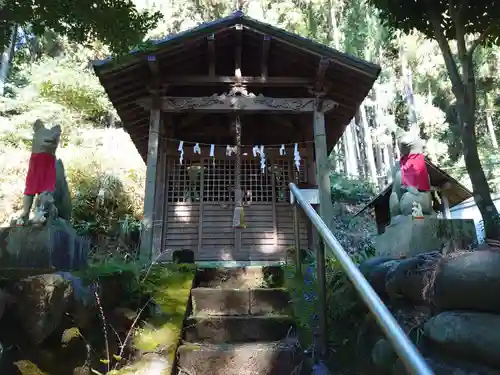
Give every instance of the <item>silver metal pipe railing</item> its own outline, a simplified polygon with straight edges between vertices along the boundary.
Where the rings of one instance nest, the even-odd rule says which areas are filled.
[[[414,375],[434,375],[434,373],[427,364],[417,349],[399,325],[396,320],[344,249],[321,218],[314,209],[306,200],[298,188],[293,182],[288,185],[295,201],[294,217],[295,223],[295,229],[299,228],[297,204],[301,207],[322,238],[325,244],[325,248],[329,248],[340,263],[356,290],[375,317],[377,322],[394,348],[399,357],[403,362],[407,370]],[[296,260],[300,268],[300,259],[299,234],[295,233],[296,249]],[[318,264],[318,268],[324,268],[326,264]],[[318,287],[326,292],[325,285]],[[322,295],[321,291],[319,298],[326,298],[326,295]],[[324,336],[327,332],[321,332]],[[324,310],[319,313],[325,314]]]

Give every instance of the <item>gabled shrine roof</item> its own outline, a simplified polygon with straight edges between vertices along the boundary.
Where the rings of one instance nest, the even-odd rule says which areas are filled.
[[[215,36],[218,76],[233,76],[228,72],[233,64],[234,48],[234,32],[236,25],[243,25],[242,45],[243,53],[242,76],[260,76],[260,63],[263,39],[270,38],[269,60],[268,76],[315,78],[320,59],[330,59],[325,79],[331,85],[325,97],[339,103],[337,108],[325,116],[329,148],[334,146],[366,96],[380,73],[380,67],[311,40],[248,17],[241,12],[235,12],[230,16],[206,23],[194,28],[150,43],[140,48],[131,51],[130,55],[116,59],[110,58],[93,62],[93,68],[122,121],[124,128],[128,131],[138,150],[145,159],[147,151],[149,113],[137,104],[138,99],[148,96],[150,92],[151,72],[148,66],[148,57],[154,55],[160,67],[161,76],[201,75],[206,73],[208,56],[207,37]],[[263,94],[267,96],[286,97],[305,97],[312,96],[306,87],[260,87]],[[168,96],[209,96],[215,91],[223,92],[221,85],[216,89],[199,84],[201,86],[179,87],[169,87]]]

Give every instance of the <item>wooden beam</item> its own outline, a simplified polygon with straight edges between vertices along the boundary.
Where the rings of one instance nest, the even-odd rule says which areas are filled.
[[[216,62],[215,51],[215,37],[213,33],[212,35],[211,35],[207,37],[208,45],[209,68],[208,73],[209,77],[214,77],[215,75]]]
[[[314,89],[316,93],[325,93],[326,89],[327,89],[326,74],[328,68],[330,64],[330,59],[329,59],[322,57],[319,62],[317,72],[316,74],[315,85]]]
[[[184,76],[180,75],[176,76],[168,77],[162,80],[162,84],[165,84],[173,86],[206,86],[229,85],[241,83],[248,87],[253,86],[287,87],[314,87],[316,80],[314,79],[302,77],[278,77],[280,76],[269,77],[243,76],[239,78],[235,76],[212,76],[214,77],[203,75],[188,75]]]
[[[151,79],[153,87],[155,88],[159,88],[160,84],[160,72],[159,65],[157,59],[155,55],[149,55],[148,58],[148,66],[151,73],[152,79]]]
[[[205,97],[178,97],[166,96],[161,99],[161,110],[165,112],[174,112],[178,113],[187,112],[196,112],[219,113],[245,112],[288,113],[294,113],[315,112],[316,98],[274,98],[257,95],[231,92],[232,93]],[[335,108],[338,104],[331,100],[322,100],[322,113],[326,112]],[[148,110],[152,107],[152,99],[149,97],[137,101],[137,104]]]
[[[243,26],[239,24],[235,25],[236,34],[235,39],[236,37],[235,46],[235,75],[238,80],[241,79],[242,75],[242,70],[241,72],[242,66],[242,34]]]
[[[264,36],[263,41],[263,45],[261,63],[261,77],[265,80],[268,76],[268,60],[270,44],[271,38],[268,36]]]
[[[146,179],[143,220],[143,226],[141,236],[140,261],[149,262],[153,253],[153,227],[155,196],[155,187],[157,179],[157,167],[159,151],[159,139],[161,112],[160,111],[161,102],[158,96],[152,98],[152,104],[150,112],[150,120],[148,144]]]

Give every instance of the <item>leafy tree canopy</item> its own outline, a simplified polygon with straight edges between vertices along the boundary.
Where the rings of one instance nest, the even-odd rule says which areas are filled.
[[[12,25],[30,25],[33,33],[40,36],[47,30],[52,30],[58,34],[65,35],[75,42],[87,42],[97,39],[110,46],[114,53],[129,51],[131,47],[139,43],[148,30],[153,29],[162,16],[160,12],[139,12],[131,0],[4,0],[0,5],[0,40],[4,46],[8,43]]]
[[[380,12],[380,16],[390,26],[408,33],[415,28],[430,38],[436,39],[435,29],[430,21],[434,15],[440,15],[441,29],[448,40],[457,39],[458,35],[481,34],[480,40],[496,43],[500,37],[500,25],[496,20],[500,19],[500,0],[414,0],[410,1],[404,0],[369,0]],[[456,19],[462,20],[457,27]]]

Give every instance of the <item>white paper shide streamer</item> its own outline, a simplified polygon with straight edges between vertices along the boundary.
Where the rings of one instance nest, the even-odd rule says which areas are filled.
[[[295,143],[294,148],[294,159],[295,165],[298,171],[300,170],[300,164],[301,158],[299,150],[298,145],[299,144]]]
[[[180,154],[179,157],[179,162],[182,166],[183,162],[184,156],[184,151],[183,147],[184,145],[184,141],[180,141],[179,143],[178,150]]]
[[[232,156],[233,153],[236,153],[237,147],[235,146],[231,146],[227,145],[226,148],[226,156]]]
[[[280,156],[282,156],[286,155],[286,152],[284,144],[282,144],[279,151],[280,152]]]
[[[201,154],[201,151],[199,143],[196,143],[194,147],[193,148],[193,152],[196,154]]]
[[[214,156],[215,152],[215,146],[216,145],[212,144],[210,146],[209,158],[210,157],[212,158],[212,162],[215,167],[215,160]]]
[[[257,157],[258,154],[260,157],[260,167],[263,174],[265,172],[266,164],[265,154],[264,147],[263,145],[260,146],[254,146],[252,150],[253,156],[256,157]]]

